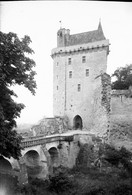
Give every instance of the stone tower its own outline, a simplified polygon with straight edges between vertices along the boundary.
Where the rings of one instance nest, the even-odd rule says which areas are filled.
[[[101,103],[102,99],[101,92],[103,88],[102,81],[103,80],[102,75],[106,72],[107,64],[107,56],[109,52],[109,41],[105,37],[103,33],[102,27],[100,21],[97,30],[75,34],[70,35],[70,29],[60,28],[57,33],[57,48],[53,49],[51,55],[53,59],[53,95],[53,111],[54,116],[67,116],[69,120],[69,128],[80,129],[84,128],[90,130],[88,129],[94,128],[94,120],[96,117],[96,113],[95,109],[100,109],[99,105],[103,105]]]

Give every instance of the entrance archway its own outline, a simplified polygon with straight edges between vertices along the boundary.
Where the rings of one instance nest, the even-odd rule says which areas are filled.
[[[80,129],[82,129],[83,125],[82,122],[82,118],[78,115],[76,115],[73,120],[73,126],[75,130]]]

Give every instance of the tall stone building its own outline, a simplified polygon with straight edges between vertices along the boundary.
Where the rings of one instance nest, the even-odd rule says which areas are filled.
[[[97,30],[75,34],[70,35],[70,29],[60,28],[57,33],[57,47],[52,50],[53,66],[53,112],[54,116],[67,117],[69,122],[69,128],[78,129],[88,129],[86,130],[96,129],[96,126],[105,129],[102,131],[106,131],[108,124],[109,101],[108,94],[104,99],[104,94],[108,92],[110,81],[109,76],[105,73],[107,68],[107,56],[109,52],[109,41],[105,37],[102,28],[100,21]],[[102,120],[102,122],[99,121]]]

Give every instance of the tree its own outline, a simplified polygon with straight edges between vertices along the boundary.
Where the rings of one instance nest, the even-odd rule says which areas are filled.
[[[16,127],[16,123],[15,119],[20,116],[20,113],[24,106],[23,104],[19,104],[17,103],[13,100],[13,96],[17,96],[11,88],[11,86],[17,85],[16,84],[25,86],[33,95],[35,95],[36,81],[35,83],[34,77],[36,73],[33,70],[34,65],[35,67],[35,63],[29,56],[35,52],[28,46],[31,42],[31,41],[29,36],[24,36],[24,38],[20,39],[18,38],[17,34],[11,32],[7,33],[0,32],[0,154],[6,157],[10,158],[11,156],[16,159],[18,159],[21,154],[21,147],[20,143],[22,139],[13,128]]]
[[[131,84],[132,86],[132,64],[128,65],[127,65],[124,67],[117,68],[112,75],[112,77],[114,76],[116,77],[116,81],[112,83],[112,89],[118,89],[122,90],[124,89],[128,89]]]

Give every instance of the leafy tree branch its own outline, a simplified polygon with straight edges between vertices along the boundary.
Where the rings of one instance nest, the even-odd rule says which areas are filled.
[[[16,103],[13,99],[12,96],[18,96],[14,93],[15,92],[9,88],[17,84],[22,85],[28,89],[33,95],[35,95],[36,83],[34,78],[36,74],[36,72],[32,69],[36,65],[34,60],[29,57],[30,55],[34,53],[34,52],[29,46],[31,42],[31,40],[29,36],[24,36],[24,38],[20,39],[18,38],[17,34],[11,32],[7,33],[0,32],[0,154],[6,157],[11,157],[11,156],[17,159],[21,154],[21,147],[20,143],[22,139],[13,128],[17,125],[16,124],[15,118],[20,117],[21,110],[25,107],[23,106],[25,105]]]

